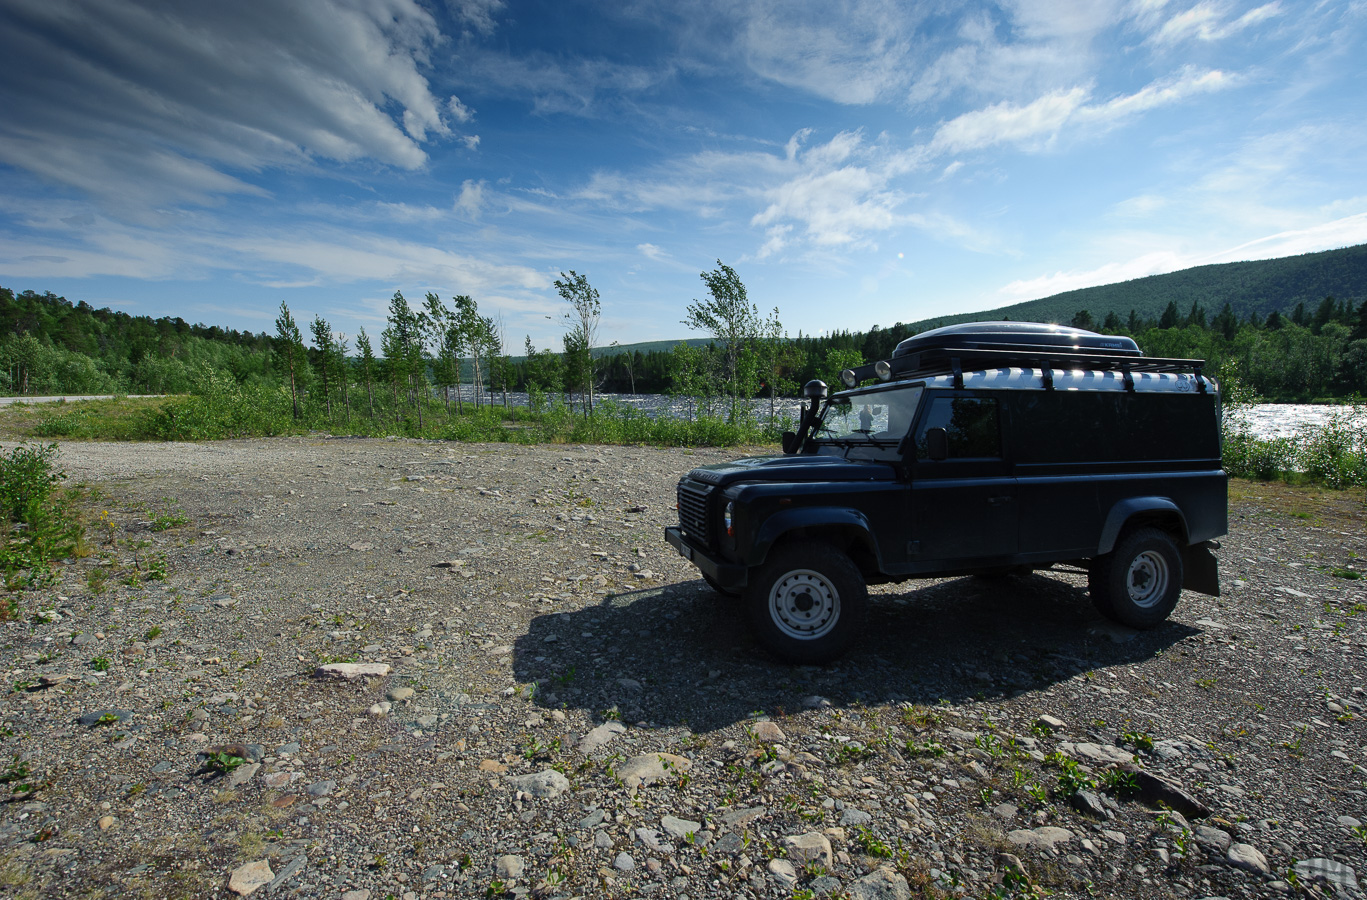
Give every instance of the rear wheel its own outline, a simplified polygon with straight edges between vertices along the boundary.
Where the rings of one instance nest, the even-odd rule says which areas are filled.
[[[757,640],[768,650],[785,661],[800,664],[819,664],[835,659],[848,647],[862,625],[867,604],[867,590],[861,573],[847,555],[823,542],[795,542],[777,549],[748,585],[744,596],[750,623]]]
[[[1143,527],[1124,533],[1112,553],[1094,560],[1089,573],[1089,589],[1095,606],[1104,616],[1131,627],[1145,629],[1154,627],[1166,620],[1178,602],[1183,581],[1183,565],[1181,555],[1171,537],[1157,528]]]

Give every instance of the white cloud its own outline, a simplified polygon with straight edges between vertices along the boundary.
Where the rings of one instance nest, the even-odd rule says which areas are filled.
[[[455,201],[455,209],[470,218],[476,218],[480,215],[484,202],[484,194],[485,182],[481,181],[477,182],[470,180],[464,180],[461,190]]]
[[[1166,197],[1155,194],[1144,194],[1129,198],[1114,205],[1111,210],[1111,214],[1123,218],[1143,218],[1163,209],[1168,205],[1169,201]]]
[[[939,152],[953,153],[983,148],[1001,143],[1025,143],[1053,136],[1081,106],[1088,93],[1086,89],[1076,87],[1069,90],[1052,93],[1023,106],[1005,102],[964,114],[939,127],[932,142],[932,148]]]
[[[470,122],[474,117],[474,112],[467,106],[456,96],[453,95],[449,97],[447,104],[448,111],[456,122],[463,124]]]
[[[1318,251],[1367,244],[1367,213],[1361,213],[1301,229],[1284,231],[1251,241],[1207,257],[1197,264],[1256,259],[1269,259]]]
[[[1231,18],[1231,4],[1220,0],[1203,0],[1195,5],[1175,15],[1166,21],[1152,37],[1153,42],[1161,44],[1173,44],[1188,40],[1208,42],[1221,41],[1282,13],[1280,2],[1268,3],[1255,8],[1236,18]]]
[[[669,256],[666,252],[656,245],[651,243],[642,243],[637,245],[636,249],[649,259],[658,261]]]
[[[1031,149],[1046,146],[1068,125],[1106,126],[1142,112],[1178,102],[1195,94],[1225,89],[1235,84],[1235,79],[1218,70],[1199,71],[1189,67],[1170,78],[1156,81],[1131,94],[1118,96],[1104,102],[1088,104],[1090,89],[1078,87],[1045,95],[1024,106],[1003,102],[958,116],[938,127],[929,149],[936,153],[955,153],[984,148],[1003,143],[1019,145]]]
[[[843,104],[868,104],[880,99],[905,84],[912,41],[917,21],[927,13],[915,5],[881,0],[858,2],[802,5],[790,3],[758,2],[739,4],[732,9],[742,19],[737,32],[737,45],[745,63],[759,76]]]
[[[425,141],[450,131],[420,69],[440,35],[434,18],[414,0],[296,0],[243,0],[229,4],[150,4],[136,0],[11,0],[0,15],[0,57],[6,60],[6,77],[0,81],[0,161],[104,199],[109,208],[205,201],[217,194],[261,191],[247,180],[263,167],[303,167],[320,158],[344,163],[367,159],[410,170],[426,163]]]

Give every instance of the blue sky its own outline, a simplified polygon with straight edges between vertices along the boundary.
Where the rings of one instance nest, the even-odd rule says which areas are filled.
[[[735,268],[764,313],[775,307],[790,334],[858,328],[994,307],[1071,289],[1215,262],[1276,256],[1367,243],[1367,4],[1217,0],[954,2],[501,2],[497,0],[237,0],[227,3],[140,0],[0,0],[0,286],[53,292],[100,307],[268,332],[282,300],[302,324],[320,314],[342,332],[379,331],[394,289],[417,304],[426,292],[473,295],[483,313],[501,317],[512,353],[528,334],[539,347],[560,345],[565,307],[551,284],[562,270],[585,273],[602,295],[601,343],[690,337],[680,320],[718,258]]]

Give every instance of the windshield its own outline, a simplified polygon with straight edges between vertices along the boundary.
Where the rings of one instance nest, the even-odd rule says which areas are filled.
[[[853,395],[838,395],[830,400],[814,436],[818,440],[879,443],[887,442],[896,443],[906,434],[915,415],[923,385],[899,386]]]

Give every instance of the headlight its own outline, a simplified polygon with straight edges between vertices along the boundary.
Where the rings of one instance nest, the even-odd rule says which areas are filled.
[[[733,521],[734,513],[734,502],[728,502],[724,509],[723,518],[725,530],[728,537],[734,537]]]

